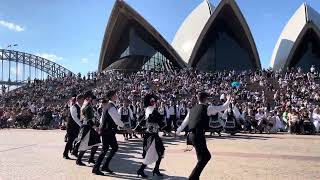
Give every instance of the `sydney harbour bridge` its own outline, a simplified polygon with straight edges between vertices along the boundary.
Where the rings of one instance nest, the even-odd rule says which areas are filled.
[[[2,88],[2,92],[7,88],[13,86],[18,87],[23,85],[35,79],[45,79],[49,76],[54,78],[63,77],[70,75],[75,75],[71,71],[56,63],[47,59],[28,53],[5,49],[0,49],[0,85]]]

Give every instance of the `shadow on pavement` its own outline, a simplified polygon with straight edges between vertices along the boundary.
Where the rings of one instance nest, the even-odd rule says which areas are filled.
[[[116,173],[114,174],[109,174],[105,173],[105,176],[131,180],[138,179],[142,179],[137,177],[137,170],[140,168],[142,160],[142,139],[132,139],[128,141],[118,141],[119,147],[118,151],[112,160],[110,164],[110,169]],[[152,176],[152,171],[154,167],[154,164],[149,166],[145,170],[145,174],[148,175],[148,179],[161,179],[184,180],[188,179],[184,177],[172,176],[167,176],[164,169],[159,169],[164,176],[162,177]],[[184,138],[171,138],[165,137],[163,139],[165,146],[172,145],[185,141]],[[83,162],[88,162],[90,154],[90,150],[88,150],[82,159]],[[95,155],[95,159],[96,161],[102,149],[101,145]],[[93,164],[90,164],[89,168],[92,168]],[[110,148],[107,154],[108,155]],[[160,167],[161,168],[161,164]]]

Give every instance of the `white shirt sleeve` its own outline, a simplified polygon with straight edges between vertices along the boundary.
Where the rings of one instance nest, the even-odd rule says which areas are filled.
[[[112,108],[109,108],[108,112],[111,117],[115,123],[117,125],[121,127],[124,127],[124,125],[122,121],[121,122],[121,117],[119,113],[118,112],[115,107],[110,107]]]
[[[182,123],[179,128],[178,128],[176,133],[178,134],[182,131],[183,131],[186,126],[188,125],[189,121],[189,114],[191,113],[188,113],[186,117]]]
[[[81,126],[81,124],[80,120],[77,115],[77,110],[75,106],[71,106],[70,108],[70,112],[73,120],[80,126]]]
[[[224,111],[229,107],[230,102],[229,100],[227,101],[222,105],[220,106],[209,106],[207,110],[207,113],[210,117],[210,115],[214,115],[219,112]]]

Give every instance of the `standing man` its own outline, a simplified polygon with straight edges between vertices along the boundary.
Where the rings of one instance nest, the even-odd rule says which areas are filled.
[[[228,108],[230,99],[228,95],[227,101],[221,106],[212,106],[208,107],[207,103],[208,95],[207,93],[202,92],[197,95],[198,103],[199,104],[192,108],[183,122],[179,128],[178,127],[177,134],[179,134],[188,124],[189,130],[189,134],[186,140],[193,145],[196,151],[198,162],[194,169],[189,177],[190,180],[199,180],[201,173],[211,158],[211,155],[207,147],[206,142],[205,135],[205,131],[208,127],[209,123],[209,118],[208,114],[215,114],[219,112],[223,111]]]
[[[130,106],[128,107],[131,109],[133,117],[131,120],[131,127],[135,128],[137,124],[137,109],[136,102],[134,101],[132,101]],[[134,132],[133,135],[135,138],[138,138],[136,134]]]
[[[93,168],[92,173],[96,174],[97,175],[104,175],[99,169],[102,162],[107,152],[108,152],[109,146],[111,146],[111,150],[104,164],[101,169],[103,171],[105,171],[113,175],[113,171],[109,169],[109,164],[111,160],[117,151],[118,149],[118,145],[116,137],[116,134],[117,126],[124,128],[124,125],[122,121],[121,122],[121,117],[117,110],[115,104],[116,99],[117,101],[117,96],[116,91],[112,90],[106,93],[106,95],[109,100],[108,104],[104,107],[103,108],[102,117],[101,115],[100,123],[99,132],[102,137],[102,143],[103,145],[102,150]],[[125,129],[130,133],[133,131],[130,129]]]
[[[179,110],[175,103],[176,102],[172,100],[171,99],[170,104],[167,110],[166,109],[167,113],[167,126],[166,128],[167,132],[171,133],[172,129],[172,125],[173,127],[175,132],[177,129],[177,122],[178,114]]]
[[[68,140],[65,146],[65,151],[64,149],[63,157],[66,159],[70,159],[68,155],[68,153],[71,149],[72,151],[72,145],[74,141],[77,137],[79,133],[81,125],[80,118],[80,112],[81,108],[80,107],[82,106],[84,99],[82,95],[78,95],[77,97],[72,97],[74,98],[70,100],[70,110],[68,118],[67,129],[67,134]]]

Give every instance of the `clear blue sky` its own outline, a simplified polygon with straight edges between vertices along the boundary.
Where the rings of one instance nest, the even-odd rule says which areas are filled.
[[[105,28],[115,0],[9,0],[0,0],[0,47],[5,49],[8,44],[20,44],[13,49],[17,50],[37,54],[47,57],[68,68],[74,72],[87,72],[97,69],[100,50]],[[320,0],[236,0],[245,17],[251,30],[256,43],[262,64],[264,68],[268,67],[274,46],[282,30],[286,23],[296,10],[303,2],[307,2],[311,6],[320,12]],[[202,0],[125,0],[144,17],[171,43],[176,32],[183,21],[187,16]],[[211,0],[213,5],[217,6],[219,0]]]

